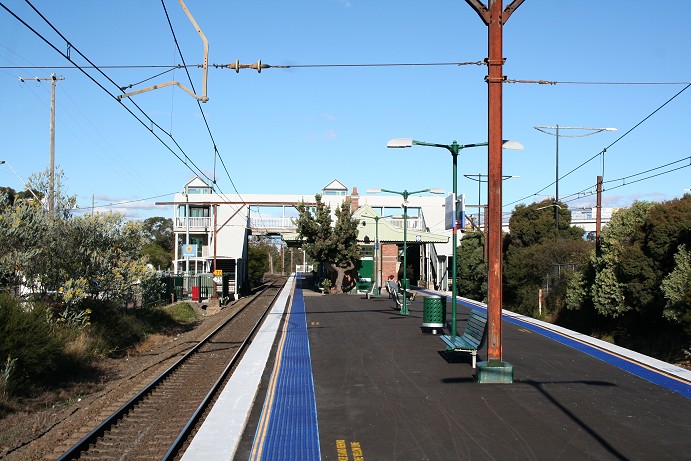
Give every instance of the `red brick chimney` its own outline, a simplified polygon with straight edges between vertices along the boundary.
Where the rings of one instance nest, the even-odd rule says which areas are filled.
[[[351,211],[354,212],[359,208],[359,195],[357,191],[357,187],[353,187],[353,191],[351,197]]]

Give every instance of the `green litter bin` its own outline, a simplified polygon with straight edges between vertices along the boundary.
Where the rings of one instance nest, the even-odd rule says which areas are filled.
[[[424,297],[423,309],[423,322],[422,327],[435,329],[438,328],[443,328],[446,320],[446,297],[434,295]]]

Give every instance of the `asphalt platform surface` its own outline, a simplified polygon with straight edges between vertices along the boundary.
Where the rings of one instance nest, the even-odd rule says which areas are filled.
[[[404,316],[392,309],[393,301],[385,298],[369,299],[356,295],[305,296],[307,322],[316,398],[322,460],[594,460],[627,459],[636,460],[691,459],[691,400],[576,350],[513,324],[503,322],[503,359],[514,367],[514,384],[480,384],[475,381],[469,353],[444,354],[444,343],[437,336],[422,332],[423,297],[419,296],[410,306],[410,315]],[[458,306],[458,334],[462,333],[469,308]],[[483,348],[478,359],[485,360],[487,351]]]

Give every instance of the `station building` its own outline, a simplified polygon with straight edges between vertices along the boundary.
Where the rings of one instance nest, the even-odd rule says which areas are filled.
[[[174,238],[176,242],[173,264],[173,273],[190,275],[223,273],[224,291],[236,297],[247,288],[247,261],[249,238],[256,235],[270,236],[291,246],[300,248],[294,220],[298,215],[296,207],[299,203],[313,204],[317,192],[333,212],[346,200],[350,200],[354,216],[359,222],[360,265],[358,277],[381,286],[389,275],[399,278],[402,270],[403,248],[406,247],[407,276],[413,285],[449,291],[452,253],[451,230],[446,230],[445,196],[417,194],[408,196],[406,218],[403,214],[403,196],[393,194],[378,194],[360,195],[355,187],[351,189],[335,179],[315,193],[297,194],[222,194],[198,177],[194,177],[167,205],[173,205]],[[508,232],[508,212],[504,218],[503,229]],[[482,219],[474,218],[482,229]],[[295,267],[290,267],[287,272],[295,271]]]

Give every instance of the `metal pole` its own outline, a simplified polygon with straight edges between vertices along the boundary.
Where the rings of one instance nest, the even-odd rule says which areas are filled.
[[[375,259],[374,263],[375,267],[374,268],[375,284],[373,289],[373,293],[375,297],[379,297],[380,293],[379,288],[379,254],[378,256],[379,250],[378,225],[379,218],[381,217],[377,216],[373,219],[375,219],[375,253],[374,255]]]
[[[502,300],[502,227],[501,223],[502,209],[502,119],[503,71],[502,30],[503,24],[502,11],[503,1],[490,1],[488,24],[488,75],[487,79],[488,89],[488,204],[489,224],[488,245],[488,362],[502,362],[502,329],[501,322]]]
[[[214,204],[213,207],[214,220],[213,235],[212,237],[214,241],[213,269],[214,276],[213,287],[213,294],[212,299],[218,299],[217,290],[217,284],[215,280],[217,267],[217,204]]]
[[[404,250],[403,259],[403,303],[402,308],[400,312],[403,315],[408,315],[409,313],[407,306],[407,202],[407,193],[404,197],[404,202],[403,206],[404,212],[403,218],[404,218]]]
[[[454,142],[451,146],[451,150],[453,162],[453,205],[454,209],[452,237],[452,301],[451,312],[452,316],[451,331],[451,336],[455,338],[457,330],[457,306],[456,302],[457,294],[457,215],[457,158],[459,150],[458,145]]]
[[[555,167],[556,171],[555,176],[555,208],[554,206],[555,216],[556,230],[558,235],[559,229],[559,206],[558,208],[559,194],[558,184],[559,178],[559,165],[558,161],[559,153],[559,125],[556,125],[556,156]]]
[[[602,196],[603,176],[597,176],[597,184],[596,219],[596,234],[595,239],[596,251],[596,255],[599,256],[600,254],[600,243],[601,221],[601,204]]]

